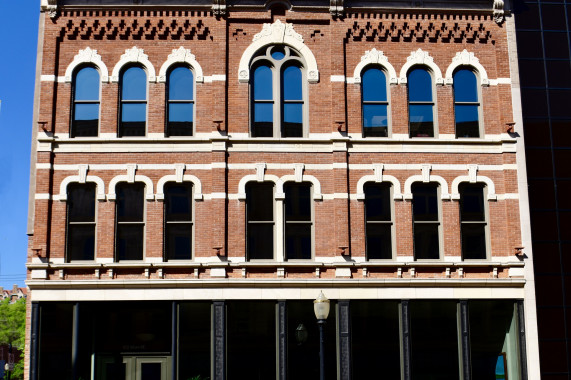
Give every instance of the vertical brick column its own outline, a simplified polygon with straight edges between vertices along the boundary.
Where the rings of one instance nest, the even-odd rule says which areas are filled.
[[[333,158],[332,156],[334,184],[333,188],[334,200],[334,217],[333,221],[335,228],[335,251],[334,255],[338,255],[342,253],[343,247],[345,247],[345,254],[349,254],[350,250],[349,245],[349,196],[350,190],[348,186],[348,159],[347,148],[348,138],[339,138],[333,140]]]
[[[227,255],[226,242],[227,210],[226,211],[227,197],[227,137],[221,136],[212,139],[212,164],[210,193],[211,199],[208,201],[210,205],[209,209],[212,216],[218,216],[210,218],[209,223],[211,227],[211,244],[210,248],[213,256],[219,252],[220,255]]]

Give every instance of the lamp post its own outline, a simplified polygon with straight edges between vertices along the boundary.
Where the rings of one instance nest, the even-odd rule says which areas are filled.
[[[324,362],[325,351],[324,338],[324,328],[330,309],[330,302],[321,291],[318,297],[314,301],[314,310],[318,325],[319,329],[320,343],[320,380],[324,380],[325,378],[324,371],[325,373]]]

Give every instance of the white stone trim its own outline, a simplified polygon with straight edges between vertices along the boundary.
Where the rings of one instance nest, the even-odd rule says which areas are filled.
[[[451,63],[448,67],[446,71],[445,83],[448,85],[453,85],[453,76],[454,72],[458,67],[463,66],[471,66],[477,73],[479,77],[481,86],[489,86],[490,82],[488,78],[487,73],[485,69],[480,63],[478,58],[472,52],[468,52],[465,48],[462,52],[457,52]]]
[[[361,83],[362,72],[365,67],[369,65],[376,65],[380,66],[386,70],[388,75],[388,84],[397,84],[398,80],[396,72],[393,66],[389,63],[388,58],[384,55],[383,51],[379,51],[374,48],[372,50],[366,51],[362,57],[360,62],[355,68],[353,76],[353,83],[357,84]]]
[[[97,52],[97,50],[88,47],[84,49],[79,51],[77,55],[75,55],[74,59],[68,66],[65,73],[65,82],[71,83],[73,79],[73,73],[75,69],[79,66],[83,64],[92,64],[96,66],[99,71],[100,77],[101,82],[106,83],[109,79],[108,71],[107,67],[101,59],[101,56]]]
[[[444,80],[440,68],[434,63],[434,59],[426,52],[419,48],[418,50],[411,52],[410,56],[407,58],[407,62],[402,66],[399,77],[399,84],[407,84],[407,75],[409,71],[413,66],[418,65],[422,65],[428,67],[432,72],[434,80],[437,85],[444,85]]]
[[[441,188],[441,199],[445,200],[449,200],[450,196],[447,183],[445,179],[440,176],[433,175],[429,174],[427,181],[424,175],[416,175],[409,177],[406,181],[404,186],[404,190],[403,199],[408,200],[412,200],[413,198],[411,189],[413,182],[425,182],[423,183],[432,182],[436,182],[440,184]]]
[[[274,175],[264,175],[261,181],[257,174],[253,174],[251,175],[247,175],[243,177],[240,181],[238,186],[238,190],[237,199],[240,200],[246,200],[246,192],[245,187],[248,182],[274,182],[276,188],[275,199],[284,199],[286,194],[283,194],[283,183],[281,183],[281,179]],[[282,190],[282,193],[278,192],[278,188]]]
[[[302,174],[301,181],[297,181],[296,176],[294,175],[285,175],[280,178],[280,182],[275,184],[277,185],[276,194],[285,194],[283,190],[284,182],[308,182],[312,183],[312,187],[313,197],[314,200],[322,200],[323,196],[321,192],[321,186],[319,180],[315,177],[311,175]]]
[[[357,184],[357,189],[356,200],[365,200],[364,185],[368,182],[373,182],[377,183],[388,182],[392,184],[393,190],[393,200],[403,200],[403,195],[401,191],[401,185],[397,178],[393,176],[389,175],[384,175],[379,179],[377,175],[367,175],[360,178]]]
[[[139,63],[144,66],[147,72],[147,78],[148,82],[156,82],[155,68],[149,60],[143,49],[140,49],[135,46],[135,47],[125,50],[125,53],[121,57],[119,61],[115,66],[112,73],[110,80],[112,82],[119,82],[119,75],[122,68],[126,65],[132,63]]]
[[[173,65],[180,63],[185,63],[189,65],[193,72],[196,83],[202,83],[204,80],[203,72],[201,66],[196,60],[195,54],[192,54],[190,49],[186,49],[182,46],[177,49],[173,49],[171,54],[170,54],[165,62],[161,67],[156,81],[161,83],[166,82],[166,74],[169,68]]]
[[[164,185],[168,182],[175,182],[179,183],[186,182],[192,182],[194,189],[194,200],[202,200],[203,198],[201,181],[195,176],[186,174],[181,177],[183,178],[177,178],[177,174],[173,175],[167,175],[160,178],[157,184],[157,192],[155,195],[155,200],[164,200]]]
[[[34,197],[35,200],[51,200],[51,194],[47,193],[36,193]]]
[[[250,78],[250,63],[255,53],[263,47],[274,44],[285,44],[290,46],[297,50],[305,61],[308,83],[316,83],[319,79],[319,72],[315,57],[310,49],[304,44],[303,37],[294,30],[293,24],[289,23],[283,23],[278,19],[272,24],[264,23],[262,31],[254,36],[252,43],[245,50],[241,58],[238,71],[238,78],[240,83],[248,83]]]
[[[454,179],[451,185],[451,199],[456,200],[460,199],[459,189],[459,185],[463,182],[476,183],[485,183],[487,187],[487,200],[497,200],[497,196],[495,192],[495,185],[493,181],[489,177],[483,176],[478,175],[473,178],[469,175],[467,176],[459,176]]]
[[[82,183],[91,182],[96,184],[96,196],[97,200],[101,201],[105,201],[105,188],[104,181],[100,177],[96,176],[88,175],[85,177],[85,181],[82,181],[81,175],[67,176],[60,184],[60,193],[58,197],[60,201],[67,201],[67,188],[70,183]]]
[[[141,175],[135,175],[134,178],[130,178],[129,175],[120,175],[113,178],[109,183],[109,192],[107,195],[107,199],[111,201],[116,201],[116,194],[115,190],[116,186],[119,182],[131,182],[129,183],[137,182],[141,182],[145,183],[146,187],[146,194],[145,198],[149,201],[154,200],[153,183],[149,177]]]
[[[345,76],[343,75],[331,75],[330,80],[332,82],[345,82],[346,80]]]

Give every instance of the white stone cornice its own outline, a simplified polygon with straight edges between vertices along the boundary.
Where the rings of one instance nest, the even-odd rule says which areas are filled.
[[[115,66],[112,73],[111,78],[111,82],[118,82],[121,69],[126,65],[130,63],[139,63],[146,69],[147,73],[147,78],[149,82],[156,82],[155,68],[149,60],[143,49],[140,49],[136,46],[130,49],[126,49],[124,54],[121,57],[119,61]]]
[[[97,50],[88,47],[80,51],[75,55],[74,59],[68,66],[65,73],[65,82],[72,82],[74,70],[79,66],[85,64],[91,64],[97,67],[98,71],[99,70],[101,82],[108,82],[108,71],[107,67],[102,60],[100,55],[97,52]]]
[[[184,63],[190,66],[194,73],[195,82],[200,83],[204,81],[203,71],[194,54],[192,54],[190,49],[186,49],[182,46],[177,49],[173,49],[171,54],[168,57],[166,62],[161,66],[157,80],[157,82],[166,82],[166,75],[169,68],[173,65],[179,63]]]

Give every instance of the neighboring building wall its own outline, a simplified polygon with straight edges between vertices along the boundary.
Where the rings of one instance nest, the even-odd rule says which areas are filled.
[[[83,8],[67,1],[67,6],[44,5],[55,17],[44,17],[39,97],[33,234],[29,242],[28,280],[32,302],[45,305],[48,315],[57,315],[55,301],[73,302],[62,306],[62,315],[73,318],[93,301],[286,300],[310,300],[324,287],[327,297],[337,300],[378,299],[525,300],[527,263],[519,254],[522,241],[515,134],[507,129],[513,120],[509,41],[504,21],[492,12],[491,4],[475,3],[473,10],[408,8],[379,10],[378,4],[345,9],[344,17],[331,16],[328,3],[304,7],[294,2],[292,10],[267,9],[259,2],[216,16],[207,5],[163,9],[143,6]],[[251,58],[261,47],[275,45],[296,48],[303,63],[302,80],[305,108],[301,138],[251,137]],[[170,183],[193,183],[193,260],[164,260],[164,185]],[[124,183],[144,183],[144,253],[141,261],[119,261],[115,251],[117,189]],[[299,261],[284,258],[284,186],[293,183],[311,184],[312,258]],[[248,260],[246,253],[247,186],[262,182],[273,183],[274,235],[273,259],[264,261]],[[165,137],[166,72],[170,63],[188,63],[193,70],[195,84],[193,137]],[[388,260],[369,260],[366,256],[364,187],[374,182],[391,184],[392,254]],[[69,229],[69,190],[78,183],[95,185],[95,254],[93,260],[71,260],[66,248]],[[132,63],[143,67],[147,76],[147,104],[145,137],[118,137],[121,69]],[[72,137],[71,128],[74,71],[86,64],[99,69],[100,109],[97,137]],[[438,185],[439,252],[433,260],[415,260],[412,202],[416,184]],[[462,260],[460,190],[465,183],[483,185],[486,214],[486,258]],[[369,67],[380,67],[386,74],[389,120],[387,137],[363,137],[361,77]],[[409,137],[408,73],[419,66],[431,72],[435,138]],[[476,73],[480,124],[478,138],[456,138],[453,75],[457,67],[468,67]],[[530,379],[537,375],[534,333],[525,342],[531,355],[526,358]],[[533,308],[524,315],[535,315]]]

